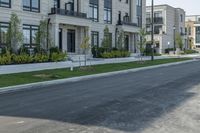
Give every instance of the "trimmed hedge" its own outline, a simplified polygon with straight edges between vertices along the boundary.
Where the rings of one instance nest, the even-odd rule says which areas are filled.
[[[126,57],[130,57],[131,53],[127,51],[123,51],[115,50],[116,51],[106,52],[102,53],[101,56],[103,58],[119,58]]]

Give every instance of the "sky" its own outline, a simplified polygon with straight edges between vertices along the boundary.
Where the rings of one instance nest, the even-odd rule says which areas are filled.
[[[200,0],[154,0],[154,2],[156,5],[161,4],[168,4],[174,7],[177,7],[182,8],[186,11],[186,15],[200,15]],[[152,0],[145,0],[147,1],[147,5],[149,6],[150,5]]]

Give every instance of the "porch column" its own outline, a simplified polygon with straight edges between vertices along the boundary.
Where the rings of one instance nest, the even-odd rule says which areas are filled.
[[[53,23],[52,26],[52,36],[55,47],[59,47],[59,24],[57,23]]]
[[[86,36],[90,37],[89,38],[90,50],[89,48],[88,55],[92,57],[91,46],[91,28],[89,27],[84,28],[86,29]]]

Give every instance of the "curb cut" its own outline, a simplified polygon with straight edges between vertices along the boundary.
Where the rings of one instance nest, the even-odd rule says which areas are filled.
[[[172,63],[157,65],[145,67],[131,69],[118,71],[103,73],[91,75],[77,77],[62,79],[48,81],[33,83],[21,85],[12,86],[0,88],[0,94],[10,93],[18,91],[28,90],[40,88],[45,87],[52,85],[56,85],[65,83],[69,83],[81,81],[90,79],[95,78],[106,77],[115,75],[120,74],[124,74],[132,72],[136,72],[144,70],[148,70],[158,68],[172,66],[183,64],[184,64],[197,61],[198,60],[187,60],[189,61],[184,61]]]

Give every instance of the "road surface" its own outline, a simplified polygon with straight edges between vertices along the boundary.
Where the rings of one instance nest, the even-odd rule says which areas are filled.
[[[200,133],[200,61],[179,65],[135,72],[131,73],[93,79],[76,82],[57,85],[23,91],[0,95],[0,133]]]

